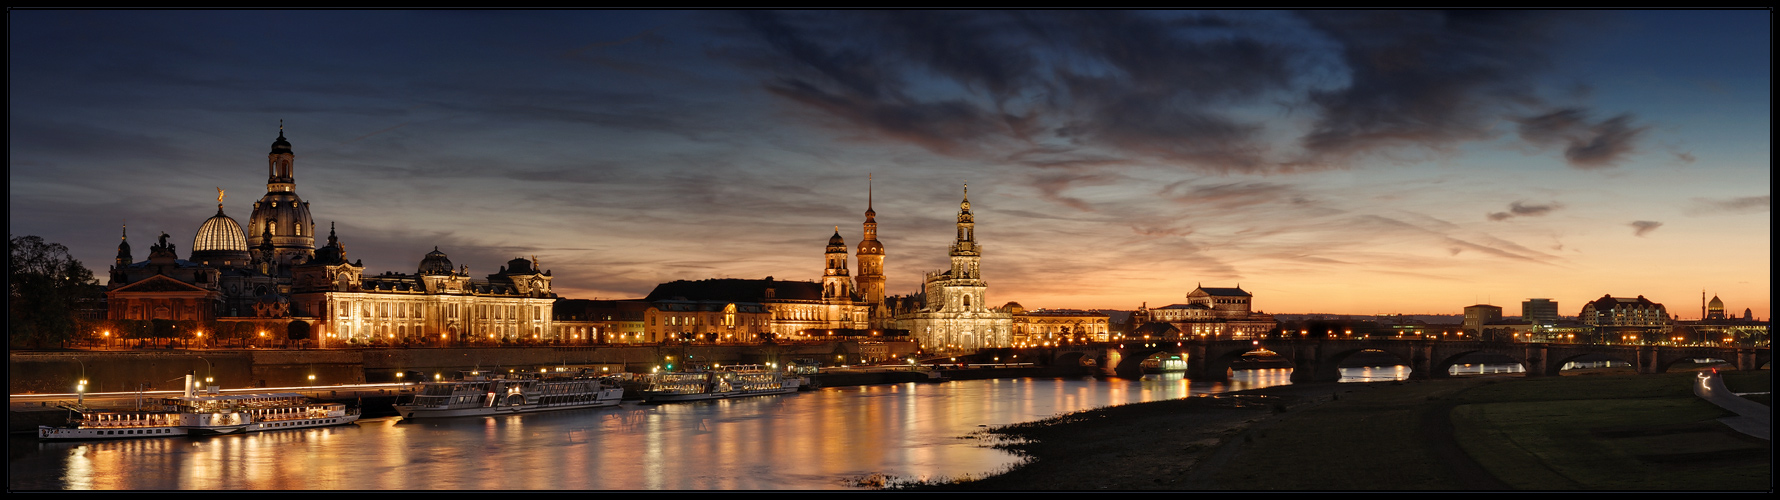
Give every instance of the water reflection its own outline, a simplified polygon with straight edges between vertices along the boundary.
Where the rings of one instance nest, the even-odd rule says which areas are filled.
[[[1412,370],[1406,365],[1390,365],[1388,366],[1376,366],[1342,367],[1338,369],[1341,375],[1339,382],[1375,382],[1408,380]]]
[[[12,489],[192,489],[215,490],[300,489],[842,489],[847,479],[878,473],[906,479],[986,473],[1016,463],[1016,457],[987,447],[986,441],[960,438],[990,426],[1031,421],[1094,407],[1177,398],[1289,383],[1289,369],[1240,370],[1227,382],[1196,382],[1175,373],[1127,380],[1006,379],[834,388],[791,395],[679,404],[575,410],[523,415],[400,422],[393,418],[363,419],[356,425],[201,438],[155,438],[127,441],[72,443],[31,443],[14,447],[9,468]]]

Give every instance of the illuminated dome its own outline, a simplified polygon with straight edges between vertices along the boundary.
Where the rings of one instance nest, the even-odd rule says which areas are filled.
[[[842,236],[838,232],[838,226],[833,235],[829,240],[826,250],[826,253],[847,253],[847,247]]]
[[[225,215],[219,203],[218,212],[214,216],[206,220],[197,231],[192,247],[190,261],[214,267],[247,267],[251,259],[242,227],[233,219]]]
[[[423,275],[450,275],[454,273],[455,267],[451,261],[447,258],[446,254],[440,251],[435,247],[434,251],[427,253],[419,265],[418,274]]]
[[[1724,313],[1725,307],[1723,302],[1715,295],[1708,304],[1706,319],[1724,319],[1725,315]]]

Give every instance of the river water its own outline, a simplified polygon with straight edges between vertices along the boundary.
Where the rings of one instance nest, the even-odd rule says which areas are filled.
[[[985,474],[1014,465],[1019,459],[969,436],[988,427],[1031,421],[1095,407],[1196,396],[1289,383],[1289,370],[1244,370],[1225,383],[1194,382],[1173,374],[1136,380],[1062,379],[1003,379],[831,388],[788,395],[660,405],[639,405],[506,416],[453,418],[404,422],[392,417],[363,419],[354,425],[225,436],[44,443],[17,437],[10,443],[9,476],[12,490],[194,490],[635,489],[847,489],[863,477],[875,474],[907,480]]]
[[[11,490],[524,490],[797,490],[858,488],[857,480],[876,475],[907,481],[992,473],[1018,463],[1017,456],[990,448],[976,433],[989,427],[1031,421],[1097,407],[1169,399],[1288,384],[1290,369],[1237,370],[1227,383],[1196,382],[1173,373],[1136,379],[1003,379],[831,388],[788,395],[660,405],[625,404],[616,408],[569,410],[534,414],[404,421],[392,417],[363,419],[354,425],[225,436],[44,443],[28,437],[9,440],[9,478]],[[1400,380],[1409,376],[1406,366],[1343,368],[1344,381]]]

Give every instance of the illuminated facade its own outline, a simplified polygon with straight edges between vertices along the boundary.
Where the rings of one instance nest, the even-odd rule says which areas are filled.
[[[453,341],[505,342],[562,340],[562,331],[553,327],[555,296],[551,291],[549,272],[537,269],[537,260],[514,259],[484,280],[471,279],[466,270],[452,269],[448,257],[436,249],[424,256],[415,274],[387,273],[365,277],[363,263],[347,261],[345,248],[331,229],[327,245],[315,251],[313,259],[293,267],[294,282],[291,300],[296,309],[318,317],[311,328],[331,341],[352,344]]]
[[[1635,298],[1619,298],[1605,295],[1600,299],[1584,304],[1578,319],[1588,326],[1603,327],[1665,327],[1671,325],[1671,320],[1662,304],[1654,303],[1641,295]]]
[[[1105,342],[1111,340],[1109,330],[1110,317],[1102,312],[1068,309],[1048,309],[1026,310],[1018,303],[1010,302],[999,308],[1011,315],[1012,341],[1015,346],[1036,346],[1055,345],[1068,342]]]
[[[1012,314],[992,308],[986,300],[987,284],[981,279],[980,268],[981,248],[974,239],[974,216],[971,212],[967,188],[957,217],[956,238],[950,249],[951,269],[931,272],[925,276],[922,296],[890,298],[896,328],[905,329],[927,349],[959,350],[968,351],[983,348],[1012,346]]]
[[[1252,311],[1252,294],[1240,288],[1210,288],[1198,286],[1186,295],[1188,302],[1151,309],[1142,304],[1133,315],[1133,324],[1141,326],[1147,323],[1165,323],[1171,326],[1181,338],[1196,339],[1241,339],[1258,338],[1277,327],[1277,322],[1272,315]],[[1151,332],[1163,330],[1152,327]]]

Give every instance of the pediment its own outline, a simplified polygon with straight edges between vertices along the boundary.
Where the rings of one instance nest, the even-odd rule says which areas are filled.
[[[190,284],[162,275],[155,275],[143,280],[125,286],[112,291],[112,293],[127,292],[141,293],[146,292],[195,292],[206,293],[210,290]]]

